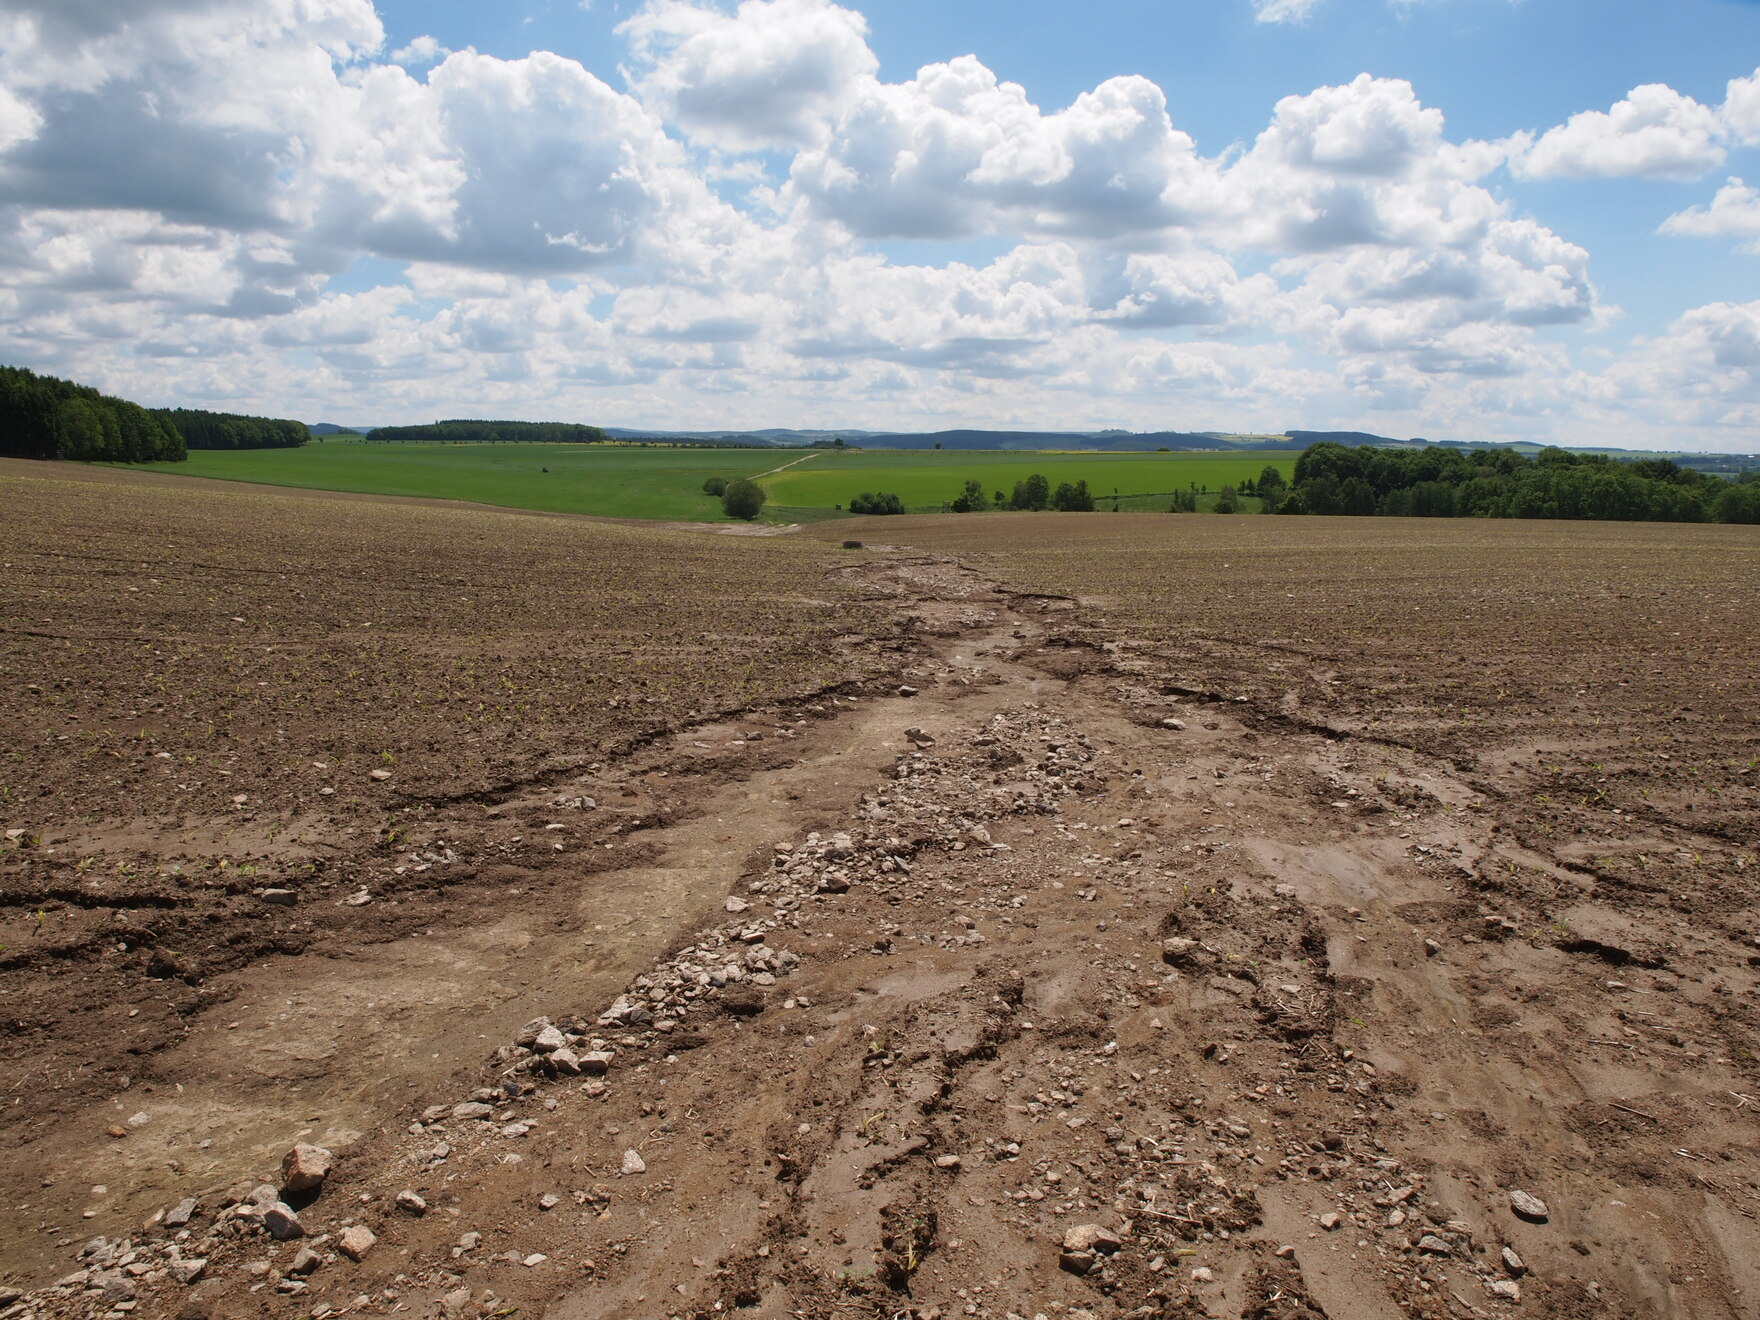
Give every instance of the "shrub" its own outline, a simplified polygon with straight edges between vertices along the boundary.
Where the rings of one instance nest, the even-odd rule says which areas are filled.
[[[1051,500],[1052,507],[1060,511],[1093,511],[1095,507],[1093,497],[1084,478],[1073,484],[1066,482],[1059,484]]]
[[[705,493],[713,497],[719,498],[725,494],[728,486],[728,480],[721,477],[711,476],[704,481],[702,488]]]
[[[989,506],[989,498],[978,480],[967,480],[960,494],[953,501],[951,507],[954,512],[961,513],[985,511]]]
[[[1047,480],[1043,475],[1035,473],[1015,484],[1009,505],[1016,510],[1043,510],[1048,507],[1050,500],[1050,489]]]
[[[877,493],[863,492],[850,501],[848,508],[851,513],[875,515],[898,515],[906,512],[898,494],[883,492]]]
[[[767,492],[755,482],[745,478],[738,478],[726,484],[722,497],[722,506],[727,516],[749,521],[755,518],[767,500]]]

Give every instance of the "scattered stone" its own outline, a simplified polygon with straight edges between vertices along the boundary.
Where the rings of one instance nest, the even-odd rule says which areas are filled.
[[[277,1241],[288,1241],[304,1236],[304,1228],[296,1213],[284,1203],[276,1202],[262,1211],[261,1222],[265,1230]]]
[[[579,1067],[581,1072],[589,1076],[602,1076],[607,1073],[614,1057],[614,1052],[607,1050],[589,1051],[579,1056]]]
[[[1519,1255],[1512,1247],[1504,1246],[1501,1252],[1501,1258],[1505,1268],[1513,1277],[1522,1277],[1526,1272],[1525,1263]]]
[[[351,1261],[360,1262],[377,1242],[376,1235],[365,1225],[354,1225],[343,1230],[337,1240],[337,1249]]]
[[[1493,1295],[1501,1299],[1513,1302],[1520,1302],[1522,1294],[1520,1285],[1512,1280],[1497,1280],[1488,1284],[1488,1291]]]
[[[1063,1241],[1064,1250],[1073,1251],[1094,1251],[1109,1255],[1121,1250],[1124,1241],[1116,1234],[1097,1224],[1084,1224],[1073,1227],[1066,1232]]]
[[[297,1194],[315,1190],[321,1187],[333,1164],[333,1154],[329,1149],[305,1143],[297,1143],[284,1157],[281,1167],[283,1192]]]
[[[1160,723],[1161,727],[1175,731],[1181,731],[1185,730],[1186,726],[1185,722],[1177,718],[1171,717],[1161,719]]]
[[[1510,1206],[1516,1215],[1525,1220],[1536,1223],[1546,1223],[1549,1218],[1549,1208],[1543,1200],[1525,1191],[1511,1189],[1508,1194]]]
[[[549,1211],[561,1202],[561,1197],[553,1192],[547,1192],[538,1198],[538,1205],[541,1211]]]
[[[1177,966],[1192,961],[1200,947],[1198,941],[1184,937],[1171,937],[1163,941],[1162,950],[1162,959],[1164,963]]]
[[[207,1261],[206,1257],[181,1257],[167,1263],[167,1272],[174,1281],[185,1286],[191,1285],[198,1281],[205,1272]]]
[[[424,1198],[412,1190],[406,1189],[399,1192],[394,1199],[397,1207],[409,1213],[419,1216],[426,1214],[428,1206]]]
[[[490,1117],[494,1110],[487,1104],[473,1101],[459,1104],[454,1106],[451,1112],[454,1119],[462,1121],[484,1119]]]
[[[524,1267],[531,1268],[535,1267],[543,1263],[548,1259],[547,1255],[540,1253],[533,1253],[524,1257],[521,1262]]]
[[[724,907],[725,911],[731,914],[737,914],[745,912],[750,909],[751,905],[748,901],[736,896],[730,896],[725,900]]]
[[[897,690],[898,696],[907,698],[914,697],[919,694],[919,689],[913,686],[907,685],[900,685]]]
[[[639,1175],[646,1172],[647,1167],[643,1158],[639,1152],[633,1149],[627,1149],[623,1155],[621,1165],[621,1172],[627,1176]]]
[[[375,781],[382,782],[390,780],[392,777],[391,771],[381,768],[377,768],[369,771],[369,777]]]
[[[1318,1222],[1325,1231],[1337,1231],[1342,1225],[1342,1216],[1336,1212],[1326,1212],[1320,1216]]]
[[[198,1203],[195,1197],[186,1197],[165,1214],[162,1223],[169,1228],[182,1228],[188,1224],[196,1211]]]
[[[294,891],[282,888],[268,888],[258,891],[259,898],[264,902],[272,905],[285,906],[294,906],[297,902],[297,896]]]
[[[1441,944],[1433,938],[1426,938],[1423,946],[1427,957],[1436,957],[1441,951]]]
[[[323,1256],[308,1247],[302,1247],[296,1254],[288,1266],[286,1272],[292,1275],[307,1276],[313,1273],[323,1265]]]
[[[1118,1236],[1098,1225],[1086,1224],[1073,1227],[1065,1233],[1059,1260],[1060,1268],[1079,1276],[1088,1275],[1101,1266],[1105,1257],[1117,1252],[1124,1245]]]
[[[546,1025],[536,1035],[530,1047],[537,1053],[547,1054],[563,1048],[567,1045],[567,1038],[561,1030],[553,1025]]]
[[[962,1162],[960,1155],[946,1154],[936,1158],[934,1162],[937,1168],[951,1172],[956,1172],[961,1168]]]
[[[1452,1249],[1445,1240],[1433,1234],[1427,1234],[1422,1236],[1416,1245],[1419,1251],[1431,1254],[1447,1256],[1452,1254]]]

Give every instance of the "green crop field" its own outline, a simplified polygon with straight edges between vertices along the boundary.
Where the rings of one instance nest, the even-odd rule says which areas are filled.
[[[724,520],[719,502],[701,491],[709,475],[729,477],[762,473],[800,456],[790,451],[689,449],[602,445],[522,444],[389,444],[314,442],[297,449],[237,451],[191,451],[186,462],[143,465],[151,469],[181,475],[338,491],[465,500],[503,507],[645,519]]]
[[[1085,479],[1101,507],[1110,508],[1115,489],[1125,510],[1165,510],[1171,491],[1193,487],[1210,492],[1257,475],[1269,463],[1290,474],[1296,452],[1121,454],[1044,451],[734,450],[608,445],[518,444],[376,444],[334,440],[293,449],[190,452],[187,462],[142,465],[180,475],[337,491],[464,500],[503,507],[642,519],[723,521],[719,502],[701,491],[706,477],[760,476],[771,497],[764,516],[781,522],[828,518],[862,491],[897,493],[912,512],[939,512],[970,477],[981,481],[988,494],[1012,492],[1014,483],[1038,471],[1052,485]]]
[[[1289,478],[1298,450],[1237,454],[1192,452],[1119,454],[1053,451],[945,451],[857,450],[823,451],[762,481],[775,508],[832,509],[865,491],[896,493],[911,512],[938,512],[959,493],[966,479],[980,480],[987,494],[1011,493],[1014,484],[1035,472],[1044,475],[1053,489],[1062,482],[1086,480],[1097,501],[1109,507],[1115,489],[1125,509],[1164,509],[1172,491],[1193,488],[1215,492],[1222,486],[1257,477],[1266,465],[1275,465]]]

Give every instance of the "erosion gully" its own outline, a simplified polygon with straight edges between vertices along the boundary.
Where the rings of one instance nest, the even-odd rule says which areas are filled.
[[[409,936],[251,966],[158,1063],[174,1086],[100,1105],[9,1160],[6,1268],[25,1293],[0,1315],[545,1316],[1061,1317],[1752,1316],[1760,1313],[1753,1061],[1726,1039],[1715,999],[1698,981],[1628,954],[1643,938],[1576,870],[1500,838],[1498,796],[1440,761],[1185,690],[1152,659],[1071,640],[1071,600],[1012,594],[947,558],[898,555],[841,571],[914,622],[921,647],[892,685],[824,696],[812,719],[781,707],[683,731],[592,777],[591,791],[635,811],[641,827],[589,844],[560,806],[572,788],[546,783],[504,807],[557,810],[556,846],[604,850],[578,884],[508,889]],[[783,977],[700,985],[671,1034],[600,1016],[645,975],[735,956],[762,917],[761,944],[799,958]],[[275,1243],[236,1208],[296,1140],[332,1148],[339,1163],[301,1214],[305,1238]],[[604,1077],[555,1076],[513,1041],[541,1015],[613,1055]],[[1551,940],[1512,870],[1579,888],[1584,942]],[[130,1267],[82,1268],[79,1246],[97,1234],[136,1253]],[[370,1226],[378,1243],[357,1263],[335,1249],[346,1225]],[[199,1201],[188,1227],[166,1228],[163,1210],[186,1195]],[[167,1276],[169,1259],[200,1257],[193,1283]],[[1545,1219],[1516,1213],[1512,1190],[1544,1201]],[[491,1116],[453,1116],[472,1095],[490,1095]],[[1745,962],[1723,972],[1753,994]]]

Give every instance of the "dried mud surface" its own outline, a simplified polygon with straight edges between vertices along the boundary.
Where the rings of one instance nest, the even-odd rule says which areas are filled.
[[[0,1172],[6,1258],[18,1316],[848,1317],[1742,1317],[1760,1314],[1760,1063],[1755,1060],[1759,543],[1747,530],[1086,516],[841,523],[886,544],[846,554],[801,536],[742,543],[681,536],[597,547],[623,574],[632,547],[780,602],[765,644],[786,648],[804,599],[837,619],[780,682],[760,658],[754,700],[672,701],[641,725],[572,724],[560,704],[531,739],[505,724],[495,782],[454,789],[439,769],[399,787],[413,737],[385,764],[412,828],[388,843],[362,739],[347,812],[277,785],[312,782],[260,770],[252,783],[328,862],[287,907],[160,884],[167,906],[108,904],[102,919],[146,933],[4,968],[6,998],[56,1020],[5,1036],[10,1135],[22,1155]],[[252,948],[186,982],[149,965],[169,922],[214,909],[217,929],[273,935],[306,921],[300,948]],[[291,1197],[305,1236],[273,1241],[252,1198],[295,1140],[327,1145],[338,1161],[316,1196]],[[61,818],[3,856],[8,923],[46,897]],[[98,756],[46,762],[37,794],[3,804],[10,829],[101,785]],[[173,629],[155,618],[116,628],[120,597],[91,599],[89,655],[113,666]],[[135,779],[137,873],[191,854],[153,823],[172,809]],[[383,577],[479,562],[483,591],[510,565],[429,540]],[[8,635],[4,683],[49,686],[60,656]],[[500,636],[451,616],[425,620],[426,646],[468,658]],[[355,747],[346,708],[317,705],[278,727]],[[671,653],[653,603],[609,611],[624,628],[658,635],[640,677]],[[66,564],[23,560],[10,530],[8,603]],[[340,1251],[344,1230],[366,1226],[378,1240],[358,1263]],[[535,555],[509,515],[447,514],[507,522],[505,555]],[[377,718],[438,731],[387,694]],[[328,608],[376,587],[339,575]],[[148,1013],[174,1015],[177,1029],[127,1034]],[[114,1004],[64,1001],[86,977]],[[545,605],[536,588],[497,620]],[[152,562],[138,522],[128,558]],[[192,571],[181,597],[218,591]]]

